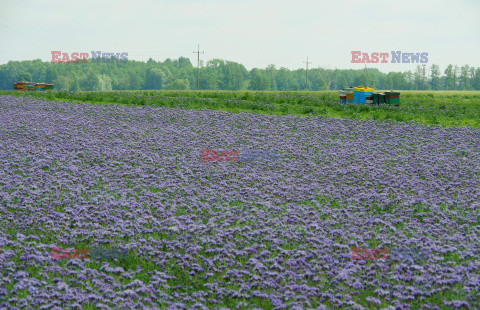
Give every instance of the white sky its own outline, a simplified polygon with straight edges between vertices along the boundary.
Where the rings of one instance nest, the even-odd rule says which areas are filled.
[[[51,51],[56,50],[69,53],[98,51],[107,52],[128,52],[128,59],[145,61],[151,58],[162,61],[168,58],[189,57],[196,66],[196,55],[192,53],[200,43],[200,50],[205,52],[200,58],[205,61],[216,58],[238,62],[250,69],[254,67],[263,68],[270,64],[293,69],[303,67],[308,55],[311,67],[360,69],[365,65],[351,63],[351,51],[356,50],[369,53],[398,51],[415,53],[428,52],[428,66],[438,63],[442,72],[448,64],[480,66],[480,0],[362,0],[294,0],[130,0],[126,1],[88,0],[0,0],[0,65],[12,60],[25,60],[40,59],[51,62]],[[385,72],[414,70],[417,64],[391,64],[391,55],[387,64],[366,64]]]

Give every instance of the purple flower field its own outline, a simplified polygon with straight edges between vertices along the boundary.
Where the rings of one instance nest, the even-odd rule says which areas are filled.
[[[478,309],[480,303],[480,130],[464,127],[454,128],[331,118],[309,118],[146,106],[96,105],[0,96],[0,309],[209,309],[382,309]],[[96,262],[89,259],[52,260],[52,248],[128,248],[128,259]],[[430,253],[426,259],[401,261],[352,259],[351,247],[388,249],[397,248],[425,250]],[[277,161],[201,161],[201,149],[228,150],[253,149],[279,154]]]

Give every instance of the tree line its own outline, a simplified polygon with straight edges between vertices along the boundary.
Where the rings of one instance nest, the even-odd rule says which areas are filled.
[[[156,90],[160,89],[181,90],[196,89],[197,81],[197,71],[188,58],[181,57],[177,59],[167,59],[162,62],[151,59],[145,62],[130,60],[126,62],[113,61],[106,63],[89,61],[85,63],[52,63],[39,60],[27,61],[11,61],[0,66],[0,90],[12,90],[14,82],[23,81],[54,83],[57,90],[83,91],[102,90]],[[475,68],[467,65],[461,67],[449,65],[442,71],[438,65],[430,65],[423,75],[423,68],[419,65],[414,71],[385,73],[373,68],[355,70],[351,69],[330,69],[316,68],[308,70],[308,90],[336,90],[351,86],[363,85],[380,89],[405,90],[480,90],[480,67]],[[263,69],[256,68],[249,70],[239,63],[214,58],[200,67],[199,88],[203,90],[265,90],[296,91],[306,89],[306,69],[291,70],[270,65]]]

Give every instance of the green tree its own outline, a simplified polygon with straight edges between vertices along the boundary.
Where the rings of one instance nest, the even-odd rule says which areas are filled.
[[[430,80],[431,89],[434,90],[439,90],[440,88],[440,71],[439,66],[434,64],[434,65],[431,66],[430,71],[431,71]]]
[[[277,90],[276,79],[275,81],[276,71],[275,65],[271,64],[267,66],[267,67],[264,71],[270,82],[269,89],[270,90],[275,91],[273,90]]]
[[[127,89],[134,90],[136,90],[141,89],[142,81],[139,73],[133,72],[129,72],[128,75],[128,85],[129,85]]]
[[[340,90],[344,89],[348,87],[348,84],[345,76],[342,75],[338,80],[336,89]]]
[[[118,74],[112,78],[112,89],[117,90],[128,90],[130,86],[130,81],[128,75],[122,74],[123,75]]]
[[[91,70],[83,76],[80,80],[79,82],[79,86],[82,90],[89,91],[94,91],[99,89],[99,79],[97,74],[92,70]],[[72,86],[69,86],[69,90],[70,88]]]
[[[414,85],[414,89],[419,90],[423,90],[424,86],[424,81],[423,70],[422,66],[418,65],[417,64],[414,75],[414,79],[413,83]]]
[[[278,90],[283,91],[293,90],[293,86],[295,82],[291,73],[288,69],[282,67],[278,70],[277,71],[275,75],[276,85]],[[298,83],[297,85],[297,91],[299,88]]]
[[[226,82],[224,88],[224,89],[229,90],[240,90],[244,89],[246,77],[248,76],[248,72],[244,66],[240,64],[233,62],[229,62],[227,61],[225,66],[224,73],[224,78]]]
[[[326,83],[323,78],[319,75],[315,75],[311,80],[311,85],[310,85],[309,85],[309,89],[313,90],[314,91],[322,91],[327,90],[329,89]],[[309,84],[310,84],[310,82],[309,80]]]
[[[184,79],[177,79],[169,83],[165,86],[165,89],[170,90],[186,90],[190,89],[190,84],[188,80]]]
[[[470,88],[470,89],[474,90],[475,88],[475,71],[476,73],[475,67],[471,66],[469,72]]]
[[[371,86],[371,79],[370,75],[366,73],[362,70],[362,72],[358,73],[354,80],[354,86],[361,86],[368,87],[370,84]]]
[[[415,84],[415,74],[413,73],[410,70],[406,72],[401,72],[399,73],[403,75],[403,81],[401,85],[397,89],[407,90],[416,89]]]
[[[250,81],[248,89],[253,90],[261,90],[259,91],[269,90],[270,85],[270,81],[268,76],[260,70],[255,68],[251,70],[250,75]]]
[[[27,72],[24,72],[19,75],[19,79],[20,81],[24,81],[31,82],[32,80],[32,76],[31,74]]]
[[[180,69],[185,68],[193,68],[193,67],[189,58],[184,57],[180,57],[178,60],[179,66]]]
[[[451,65],[448,65],[444,72],[445,76],[444,87],[445,90],[453,90],[454,88],[455,82],[453,65],[449,64]]]
[[[457,79],[458,77],[459,67],[457,65],[454,67],[453,74],[453,88],[454,90],[458,89],[458,83]]]
[[[144,89],[148,90],[152,90],[157,89],[157,90],[162,89],[164,88],[166,77],[165,73],[160,69],[154,68],[148,68],[146,71]]]
[[[480,67],[478,67],[475,72],[475,77],[473,79],[473,88],[476,90],[480,90]]]
[[[51,67],[46,70],[45,82],[48,83],[53,83],[54,81],[57,77],[57,70],[55,68],[51,68]]]
[[[226,65],[224,60],[218,59],[214,59],[209,61],[208,60],[206,67],[201,69],[203,69],[201,73],[205,74],[205,78],[202,84],[206,88],[201,89],[213,89],[211,90],[221,89],[223,90],[227,88],[228,82],[225,77],[225,73]]]
[[[389,89],[392,90],[396,89],[399,90],[403,90],[408,89],[409,85],[405,78],[405,75],[401,72],[389,72],[387,75],[385,85],[385,89]]]
[[[97,75],[98,81],[97,87],[93,90],[103,91],[107,91],[112,90],[112,82],[110,77],[106,75],[102,74],[101,75]]]
[[[387,90],[395,88],[393,86],[393,76],[389,74],[388,74],[385,79],[383,88]]]
[[[201,68],[200,73],[199,84],[199,88],[203,90],[214,90],[218,89],[218,82],[216,73],[214,69],[206,67],[207,68]]]
[[[471,89],[470,85],[469,76],[470,67],[469,65],[465,65],[460,68],[460,89],[465,90],[469,90]]]
[[[71,87],[72,79],[66,76],[58,76],[54,83],[55,85],[55,89],[60,90],[64,90],[69,91]]]

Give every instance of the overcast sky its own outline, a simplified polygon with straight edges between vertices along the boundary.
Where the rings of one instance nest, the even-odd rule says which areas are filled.
[[[250,69],[254,67],[263,68],[270,64],[293,69],[304,67],[307,55],[311,63],[310,67],[363,69],[364,64],[351,63],[351,51],[390,53],[394,51],[417,53],[428,52],[428,65],[438,64],[443,72],[447,64],[480,66],[480,0],[365,0],[361,1],[351,0],[183,0],[96,1],[84,0],[75,1],[59,0],[0,0],[0,65],[12,60],[25,60],[40,59],[51,62],[51,51],[58,50],[68,53],[97,51],[119,53],[128,51],[128,59],[145,61],[151,58],[162,61],[168,58],[189,57],[196,66],[196,55],[192,52],[200,44],[201,58],[205,61],[217,58],[238,62]],[[390,63],[366,65],[385,72],[414,70],[417,64],[394,64]]]

